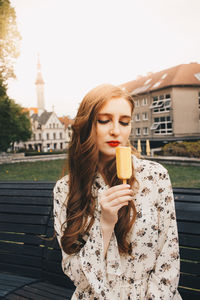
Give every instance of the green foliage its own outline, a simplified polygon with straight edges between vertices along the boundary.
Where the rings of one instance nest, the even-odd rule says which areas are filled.
[[[21,37],[17,29],[15,9],[12,7],[9,0],[0,0],[0,56],[0,78],[4,80],[5,81],[10,78],[15,78],[14,71],[14,65],[16,60],[19,55],[19,45],[21,38]]]
[[[54,150],[53,152],[36,152],[38,151],[33,152],[32,148],[31,150],[25,150],[21,151],[23,149],[20,149],[20,153],[21,152],[25,152],[25,156],[35,156],[44,155],[48,155],[63,154],[67,154],[67,150],[66,149],[61,151],[57,150],[58,151]]]
[[[22,107],[14,102],[14,101],[8,98],[9,97],[5,95],[1,97],[0,98],[0,129],[1,127],[0,134],[0,151],[6,151],[9,147],[13,146],[14,142],[26,141],[31,138],[31,133],[32,135],[30,120],[27,112],[24,112]],[[2,90],[3,92],[3,87]]]
[[[180,156],[191,157],[200,158],[200,140],[196,142],[175,142],[166,144],[162,149],[164,155],[168,156],[172,155],[173,156]]]

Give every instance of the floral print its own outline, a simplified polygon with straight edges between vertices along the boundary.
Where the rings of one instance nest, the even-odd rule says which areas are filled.
[[[176,219],[172,189],[169,177],[167,171],[164,167],[157,163],[140,159],[133,156],[133,162],[136,176],[139,186],[134,198],[137,214],[135,223],[129,235],[133,248],[133,256],[120,255],[115,234],[113,232],[109,245],[106,258],[104,258],[102,230],[101,232],[100,219],[101,209],[98,201],[101,192],[108,188],[100,174],[97,174],[93,185],[92,192],[96,200],[95,221],[88,234],[83,237],[86,242],[78,254],[68,255],[61,248],[62,254],[62,267],[65,274],[70,277],[76,287],[72,300],[78,299],[95,300],[168,300],[170,299],[177,300],[181,298],[177,290],[179,278],[179,250]],[[62,233],[61,225],[65,222],[66,216],[66,209],[64,203],[67,197],[68,191],[67,175],[56,183],[54,190],[54,222],[59,244]]]

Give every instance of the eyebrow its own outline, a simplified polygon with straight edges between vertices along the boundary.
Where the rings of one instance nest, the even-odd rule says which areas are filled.
[[[99,113],[98,116],[106,116],[111,117],[112,115],[113,114],[105,113]],[[124,118],[130,118],[131,120],[131,116],[129,115],[122,115],[119,117]]]

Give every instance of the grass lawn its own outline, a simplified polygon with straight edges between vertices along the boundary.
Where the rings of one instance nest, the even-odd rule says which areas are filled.
[[[62,171],[65,164],[65,160],[64,159],[61,159],[57,160],[44,161],[30,162],[25,162],[9,164],[4,164],[0,165],[0,181],[12,181],[10,180],[19,181],[55,181],[59,179],[62,175]]]
[[[65,160],[61,159],[61,160],[42,161],[34,162],[26,162],[22,163],[6,164],[0,165],[0,181],[12,181],[10,180],[19,181],[55,181],[59,179],[62,175],[63,166],[65,165]],[[173,187],[200,188],[200,167],[190,166],[183,166],[162,164],[167,168],[169,172]]]
[[[168,170],[171,180],[173,188],[174,187],[178,187],[195,188],[200,188],[200,167],[194,166],[185,166],[177,165],[163,164],[163,166]]]

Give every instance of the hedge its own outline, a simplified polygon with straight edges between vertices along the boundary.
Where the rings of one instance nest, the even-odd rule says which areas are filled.
[[[163,154],[167,156],[180,156],[191,157],[200,158],[200,140],[196,142],[174,142],[166,144],[162,149],[163,150]]]

